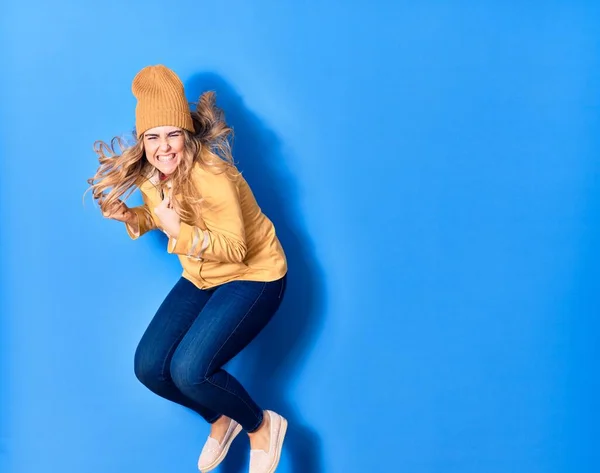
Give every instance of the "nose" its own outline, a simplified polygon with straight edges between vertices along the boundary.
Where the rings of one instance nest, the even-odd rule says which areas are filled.
[[[169,138],[161,138],[161,143],[160,141],[159,149],[162,151],[167,151],[170,149],[170,145],[168,139]]]

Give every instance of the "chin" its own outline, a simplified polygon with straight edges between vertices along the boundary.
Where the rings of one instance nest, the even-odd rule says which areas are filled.
[[[167,166],[159,165],[161,166],[156,166],[159,171],[168,176],[169,175],[173,174],[177,168],[179,163],[175,164],[177,165],[171,166]]]

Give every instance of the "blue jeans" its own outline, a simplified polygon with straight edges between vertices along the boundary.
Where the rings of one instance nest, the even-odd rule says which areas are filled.
[[[136,377],[151,391],[164,398],[194,410],[210,423],[214,423],[222,414],[237,421],[247,432],[253,432],[262,424],[263,411],[252,399],[239,382],[222,367],[252,341],[267,324],[278,309],[286,287],[286,276],[274,282],[235,281],[207,290],[201,290],[182,277],[169,293],[146,330],[136,350],[134,365]]]

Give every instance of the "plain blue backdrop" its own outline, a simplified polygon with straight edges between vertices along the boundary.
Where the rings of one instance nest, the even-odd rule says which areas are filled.
[[[204,90],[214,90],[236,133],[234,153],[265,211],[274,220],[290,261],[290,292],[276,320],[230,367],[264,407],[280,410],[291,422],[279,473],[592,473],[600,470],[598,410],[600,203],[600,4],[590,1],[304,1],[109,1],[5,2],[1,16],[0,132],[1,302],[0,471],[10,473],[141,473],[192,472],[209,427],[195,414],[150,393],[133,377],[133,352],[147,324],[181,272],[176,259],[165,252],[163,237],[153,233],[133,243],[119,223],[105,220],[84,191],[98,164],[91,144],[130,132],[134,125],[134,99],[129,88],[135,73],[148,64],[166,64],[180,75],[192,101]],[[240,436],[220,472],[246,472],[249,443]]]

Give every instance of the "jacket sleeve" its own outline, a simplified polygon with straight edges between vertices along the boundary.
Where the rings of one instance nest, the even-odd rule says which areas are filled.
[[[147,205],[146,199],[143,195],[144,204],[140,206],[129,208],[133,211],[137,218],[137,225],[126,224],[127,234],[134,240],[138,238],[147,232],[156,228],[157,228]]]
[[[242,263],[245,259],[247,250],[243,217],[237,186],[225,173],[215,174],[209,171],[197,171],[193,176],[197,188],[201,190],[202,205],[202,219],[206,227],[205,229],[182,222],[178,238],[169,238],[168,252],[201,260],[228,263]]]

